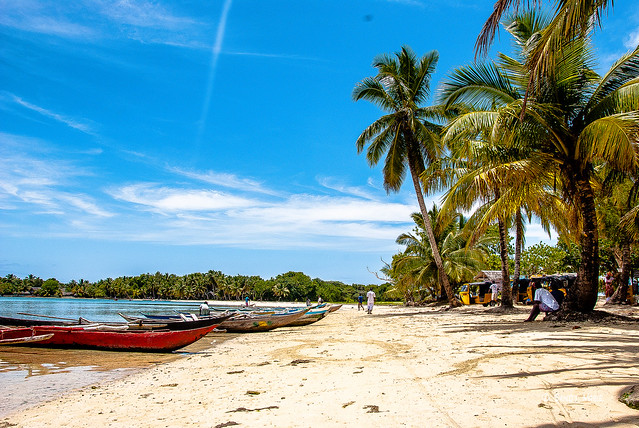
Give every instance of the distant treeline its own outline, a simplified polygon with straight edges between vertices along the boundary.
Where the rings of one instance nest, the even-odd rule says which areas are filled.
[[[380,300],[393,300],[394,296],[386,294],[392,287],[389,283],[378,285],[348,284],[337,281],[327,281],[317,278],[313,279],[301,272],[288,272],[266,280],[258,276],[226,275],[221,272],[212,270],[205,273],[195,273],[182,276],[166,273],[144,274],[132,277],[109,278],[93,282],[82,280],[62,283],[54,278],[45,280],[32,275],[22,279],[12,274],[0,278],[0,295],[32,295],[46,297],[70,296],[88,298],[164,299],[195,300],[242,300],[247,296],[252,300],[282,300],[303,302],[309,299],[315,302],[320,296],[324,301],[339,302],[347,302],[356,301],[359,293],[365,294],[369,289],[373,289]]]

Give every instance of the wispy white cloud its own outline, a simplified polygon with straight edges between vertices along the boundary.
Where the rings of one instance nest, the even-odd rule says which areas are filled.
[[[84,195],[62,194],[57,195],[57,199],[70,205],[80,210],[85,213],[95,216],[102,217],[110,217],[114,216],[114,214],[103,209],[96,204],[91,198]]]
[[[344,194],[351,195],[371,200],[378,199],[378,196],[371,192],[371,189],[366,189],[361,187],[353,186],[349,186],[332,177],[318,177],[319,184],[329,189],[337,191]]]
[[[636,29],[629,34],[628,35],[624,41],[624,46],[629,49],[636,49],[639,45],[639,28]]]
[[[172,188],[150,184],[135,184],[108,191],[115,199],[140,205],[164,213],[186,212],[193,211],[216,211],[249,206],[253,204],[251,200],[221,192],[205,190]]]
[[[31,213],[43,213],[59,215],[71,215],[76,214],[103,217],[110,217],[114,214],[99,206],[90,195],[74,190],[66,190],[82,177],[87,177],[92,175],[87,169],[69,161],[56,159],[52,153],[41,147],[42,142],[37,139],[3,133],[0,133],[0,196],[4,201],[6,209],[16,210],[21,209]]]
[[[82,0],[78,2],[42,2],[33,0],[1,1],[0,25],[22,31],[70,39],[83,42],[99,40],[116,37],[123,37],[143,43],[163,44],[189,48],[201,49],[206,46],[197,40],[199,30],[207,26],[191,17],[179,15],[157,2],[146,0]]]
[[[35,112],[41,115],[87,134],[94,135],[94,132],[87,120],[81,120],[60,114],[47,109],[29,102],[13,94],[7,93],[11,100],[16,104],[31,111]]]
[[[19,1],[1,1],[0,25],[22,31],[44,34],[68,38],[84,38],[96,36],[93,28],[80,24],[76,23],[64,16],[60,16],[58,11],[54,8],[48,7],[41,2],[30,0],[23,0]]]
[[[23,234],[88,239],[163,243],[173,245],[210,245],[226,247],[273,249],[319,248],[358,251],[395,251],[395,237],[411,228],[410,214],[415,210],[414,204],[389,202],[381,191],[377,198],[374,189],[370,191],[330,179],[321,180],[331,192],[276,194],[251,177],[241,178],[233,174],[208,171],[202,172],[157,166],[176,175],[162,183],[136,182],[124,184],[104,182],[103,187],[86,190],[86,179],[94,173],[77,161],[56,160],[54,155],[43,148],[38,140],[0,133],[0,208],[15,213],[11,218],[20,219],[20,213],[39,216],[39,221],[26,228],[14,227],[12,233],[15,237]],[[82,162],[91,161],[91,157],[82,157]]]
[[[156,2],[140,0],[118,0],[116,1],[103,1],[97,2],[98,8],[103,15],[114,21],[124,24],[141,27],[159,28],[168,29],[180,29],[196,23],[193,18],[177,16]]]
[[[200,172],[194,171],[190,171],[174,167],[166,167],[171,172],[192,179],[203,182],[232,189],[234,189],[272,195],[277,195],[278,193],[273,190],[266,188],[258,181],[248,178],[241,178],[234,174],[211,171]]]

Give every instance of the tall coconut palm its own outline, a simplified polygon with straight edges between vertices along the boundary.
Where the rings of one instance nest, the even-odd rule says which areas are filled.
[[[619,171],[636,171],[639,164],[637,145],[639,125],[639,48],[618,60],[605,75],[600,76],[593,70],[588,38],[578,38],[561,46],[562,56],[554,63],[552,72],[544,75],[542,84],[530,91],[527,108],[524,99],[531,71],[526,62],[500,54],[499,65],[482,66],[491,72],[487,81],[480,66],[466,67],[446,89],[449,102],[468,102],[480,108],[458,119],[449,130],[451,135],[485,131],[487,123],[491,128],[491,134],[499,138],[500,144],[508,148],[518,147],[522,155],[518,162],[503,165],[517,175],[519,183],[537,183],[547,187],[550,193],[557,186],[574,213],[573,225],[581,247],[581,262],[577,284],[567,298],[564,307],[586,313],[593,309],[597,298],[599,261],[597,215],[593,182],[595,165],[602,164]],[[526,18],[517,17],[509,27],[511,34],[521,38],[522,22],[531,22],[529,13]],[[538,37],[539,32],[527,32],[529,39],[524,45],[530,47]],[[488,104],[499,105],[496,110],[480,110]],[[551,187],[547,185],[549,177],[555,182]],[[521,120],[524,107],[527,111],[525,119]]]
[[[438,53],[432,50],[419,59],[409,47],[405,46],[393,55],[382,55],[374,59],[373,65],[378,71],[377,75],[363,80],[356,85],[352,95],[355,101],[366,99],[389,113],[384,115],[366,128],[355,142],[360,154],[368,143],[367,160],[371,166],[375,166],[386,152],[386,157],[383,170],[384,186],[387,192],[398,191],[403,183],[407,169],[411,176],[421,213],[425,221],[425,227],[439,274],[439,278],[446,292],[451,306],[459,305],[453,294],[452,288],[443,266],[425,204],[419,177],[425,169],[425,163],[435,161],[441,153],[439,132],[441,128],[429,120],[440,117],[438,108],[422,106],[428,97],[430,90],[430,79],[438,61]]]

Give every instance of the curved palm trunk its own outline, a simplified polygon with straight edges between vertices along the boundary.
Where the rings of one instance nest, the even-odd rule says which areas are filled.
[[[418,175],[413,166],[413,163],[409,161],[409,167],[419,205],[422,216],[424,220],[424,224],[433,255],[433,257],[439,273],[439,278],[447,295],[449,304],[452,306],[458,306],[459,304],[453,293],[453,291],[444,268],[442,259],[438,249],[431,222],[426,208]]]
[[[575,191],[575,199],[579,209],[583,224],[580,238],[581,254],[581,263],[578,272],[578,277],[573,289],[567,295],[564,304],[565,309],[581,312],[591,312],[596,305],[598,290],[599,260],[598,235],[598,227],[594,194],[588,178],[582,174],[572,176],[578,176],[574,179]]]

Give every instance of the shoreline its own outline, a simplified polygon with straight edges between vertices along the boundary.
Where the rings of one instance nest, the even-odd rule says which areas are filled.
[[[284,426],[349,425],[362,422],[374,426],[424,426],[426,420],[430,426],[543,426],[563,424],[634,426],[639,422],[639,412],[617,401],[624,387],[639,383],[636,356],[639,351],[639,323],[583,323],[545,322],[523,323],[530,307],[518,306],[516,314],[494,315],[474,306],[448,311],[432,308],[376,306],[372,316],[357,310],[356,305],[344,305],[341,309],[315,324],[299,328],[283,328],[264,333],[238,335],[192,354],[133,373],[121,379],[93,385],[0,419],[20,427],[57,426],[181,426],[280,425]],[[639,317],[638,307],[605,308],[606,311]]]

